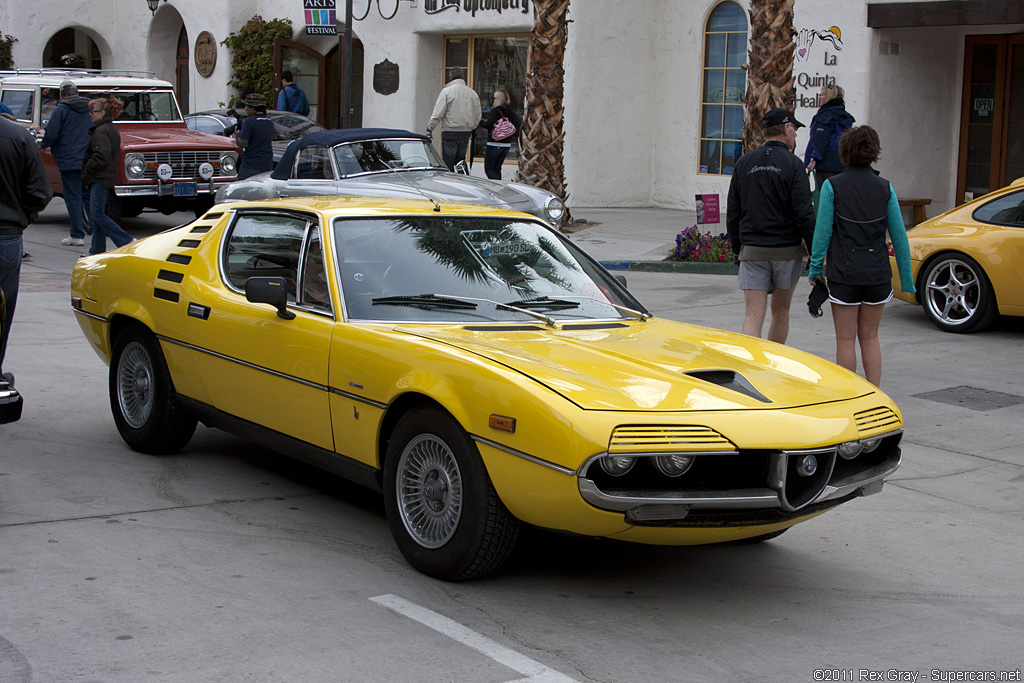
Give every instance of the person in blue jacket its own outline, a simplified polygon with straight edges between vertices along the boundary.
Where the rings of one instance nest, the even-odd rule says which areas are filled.
[[[60,87],[60,101],[54,109],[40,141],[40,149],[50,149],[60,174],[63,197],[70,221],[70,235],[62,240],[61,244],[67,246],[84,246],[83,199],[83,187],[82,170],[86,149],[90,141],[89,130],[92,124],[88,99],[80,95],[75,84],[65,80]]]
[[[823,103],[814,116],[808,129],[810,136],[804,155],[804,164],[808,171],[813,171],[815,175],[815,187],[820,191],[825,180],[843,171],[844,167],[839,155],[839,139],[855,122],[854,117],[845,109],[844,90],[835,83],[821,87],[821,98]]]
[[[824,182],[821,191],[809,266],[809,278],[812,285],[823,279],[827,282],[836,337],[836,363],[856,373],[857,367],[856,347],[859,342],[865,378],[878,387],[880,383],[882,362],[878,331],[884,306],[893,296],[891,284],[892,276],[886,237],[890,238],[897,265],[901,290],[908,293],[916,293],[911,273],[909,244],[896,193],[891,184],[870,167],[879,157],[881,148],[877,132],[869,126],[857,126],[850,129],[839,141],[839,153],[846,170]]]
[[[277,106],[278,110],[293,112],[304,116],[308,116],[310,112],[310,108],[307,97],[302,89],[293,82],[293,75],[291,71],[283,71],[281,75],[282,88],[278,95]]]

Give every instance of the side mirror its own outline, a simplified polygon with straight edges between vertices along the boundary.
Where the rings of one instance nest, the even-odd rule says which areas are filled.
[[[620,274],[616,274],[612,276],[624,289],[628,289],[627,285],[627,281],[625,276]]]
[[[470,174],[467,166],[465,161],[461,160],[455,164],[454,171],[456,173],[468,176]]]
[[[273,305],[277,310],[277,315],[283,319],[290,320],[295,318],[295,314],[287,309],[287,287],[286,280],[281,277],[251,277],[245,281],[245,295],[248,302]]]

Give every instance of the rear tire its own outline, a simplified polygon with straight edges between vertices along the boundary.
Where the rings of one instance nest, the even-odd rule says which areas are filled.
[[[994,291],[983,269],[975,260],[966,255],[953,253],[940,256],[928,265],[921,280],[919,297],[926,314],[935,326],[944,331],[958,333],[963,333],[982,330],[990,326],[999,316]]]
[[[168,454],[177,452],[188,443],[196,428],[197,419],[176,401],[171,378],[158,341],[151,332],[140,325],[133,325],[120,333],[115,340],[109,373],[109,393],[112,412],[116,426],[123,440],[134,450],[149,454]]]
[[[504,506],[492,485],[476,446],[461,427],[448,414],[433,408],[420,408],[412,411],[401,420],[390,439],[384,466],[384,494],[388,523],[397,545],[409,563],[423,573],[445,581],[461,581],[483,577],[499,569],[511,554],[519,533],[520,523]]]

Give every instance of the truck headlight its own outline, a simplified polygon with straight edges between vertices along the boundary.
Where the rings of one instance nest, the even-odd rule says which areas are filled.
[[[134,179],[142,178],[146,170],[147,165],[143,154],[133,153],[127,155],[125,159],[125,168],[127,177]]]
[[[236,175],[237,163],[237,156],[233,153],[226,153],[220,156],[220,167],[221,175]]]

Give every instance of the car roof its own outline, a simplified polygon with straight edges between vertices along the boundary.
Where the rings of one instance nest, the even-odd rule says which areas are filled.
[[[280,160],[276,169],[271,173],[271,177],[280,180],[285,180],[289,178],[293,160],[299,149],[312,146],[329,147],[343,143],[379,139],[416,139],[430,141],[427,136],[400,129],[368,128],[351,128],[347,129],[335,129],[315,132],[291,142]]]
[[[319,212],[329,219],[335,217],[382,217],[393,215],[453,216],[514,217],[544,223],[532,215],[507,209],[455,202],[440,202],[441,212],[437,211],[433,202],[426,199],[382,197],[342,196],[306,196],[298,197],[236,202],[218,205],[212,208],[210,212],[233,210],[260,209],[289,209]]]
[[[59,87],[65,80],[70,80],[80,88],[109,90],[122,89],[127,90],[156,88],[163,89],[171,89],[172,85],[167,81],[155,78],[151,72],[104,70],[100,71],[57,69],[32,69],[28,70],[18,70],[0,71],[0,79],[6,85],[26,85],[48,87]]]

